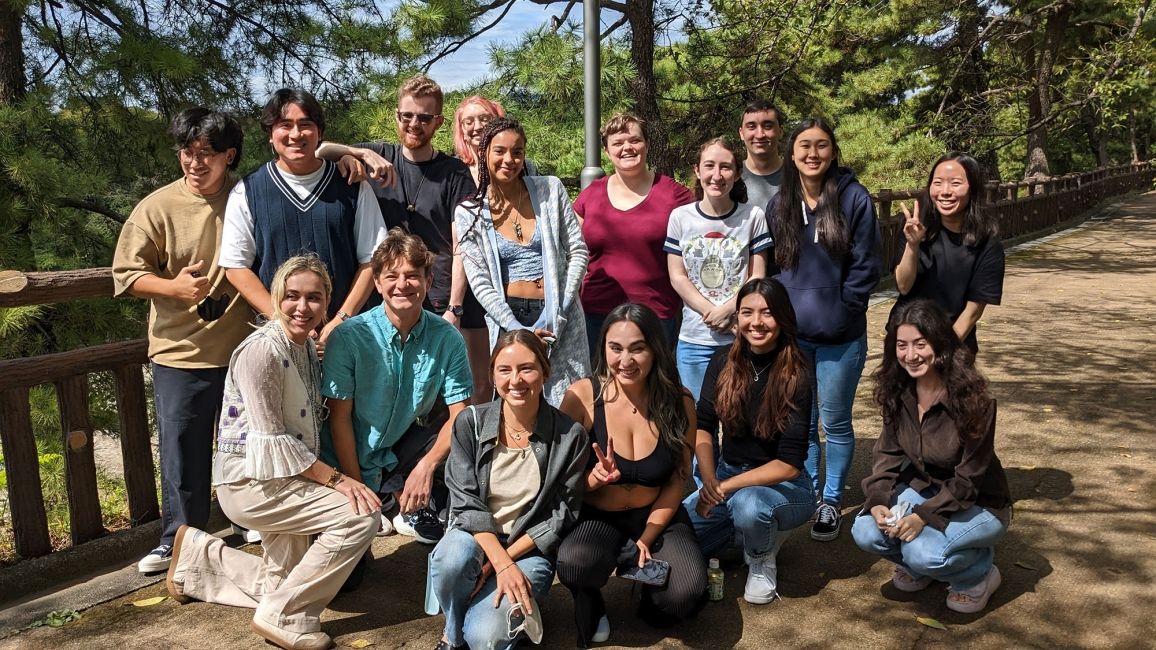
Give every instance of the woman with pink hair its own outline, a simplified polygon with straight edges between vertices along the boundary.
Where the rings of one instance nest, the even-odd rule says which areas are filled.
[[[469,166],[476,185],[478,181],[478,167],[477,150],[485,126],[493,119],[506,116],[506,112],[500,103],[475,94],[463,100],[455,110],[453,124],[453,140],[455,155]],[[536,176],[540,175],[538,169],[530,160],[525,160],[526,175]]]

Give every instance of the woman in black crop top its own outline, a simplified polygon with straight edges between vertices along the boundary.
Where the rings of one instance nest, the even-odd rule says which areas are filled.
[[[680,503],[688,479],[695,424],[693,400],[680,384],[674,360],[657,315],[649,308],[639,304],[624,304],[609,312],[601,329],[593,378],[576,382],[568,391],[560,409],[588,429],[595,453],[587,472],[585,497],[578,524],[562,542],[558,556],[558,578],[574,595],[578,642],[583,648],[609,639],[609,621],[600,591],[616,567],[620,572],[653,559],[667,562],[671,568],[665,586],[644,586],[638,616],[648,623],[662,628],[695,615],[703,601],[706,583],[705,564],[688,515]]]
[[[812,401],[810,371],[796,340],[797,326],[794,309],[781,282],[760,277],[747,282],[737,293],[737,341],[718,351],[710,361],[697,407],[697,431],[696,454],[704,486],[685,500],[704,552],[709,554],[732,543],[736,530],[741,533],[744,554],[750,569],[743,598],[754,604],[767,604],[777,597],[777,552],[791,530],[807,522],[816,508],[816,498],[805,466]],[[722,428],[722,452],[716,468],[712,442],[720,423]]]

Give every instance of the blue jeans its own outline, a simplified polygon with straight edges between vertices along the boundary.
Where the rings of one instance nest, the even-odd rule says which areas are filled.
[[[172,545],[177,530],[183,523],[198,529],[205,527],[209,519],[213,447],[224,388],[227,368],[211,368],[189,369],[169,367],[153,362],[152,368],[158,430],[162,507],[161,511],[162,527],[161,544]]]
[[[468,596],[473,590],[486,558],[483,551],[471,534],[452,527],[434,549],[430,567],[433,589],[446,618],[445,633],[450,645],[456,647],[465,644],[476,650],[488,649],[505,650],[513,647],[517,641],[509,638],[508,613],[512,603],[505,597],[497,608],[492,605],[496,586],[496,577],[491,575],[481,590],[472,599]],[[516,562],[518,569],[530,580],[535,601],[539,602],[548,592],[554,578],[554,563],[549,559],[537,554],[520,557]]]
[[[802,340],[798,341],[801,350],[811,363],[815,379],[806,468],[812,479],[814,491],[821,494],[822,501],[838,506],[841,501],[845,480],[851,466],[855,442],[852,418],[852,409],[858,384],[866,361],[867,339],[865,334],[856,341],[835,345],[813,343]],[[818,428],[821,419],[825,436],[826,466],[825,482],[820,486],[819,464],[821,455]]]
[[[967,590],[978,586],[990,570],[994,559],[994,545],[1006,532],[1007,526],[989,510],[974,505],[966,510],[951,515],[944,532],[926,525],[913,542],[904,542],[888,537],[880,530],[869,512],[862,512],[856,517],[852,529],[852,537],[862,550],[882,556],[886,559],[901,566],[916,578],[926,576],[949,584],[956,591]],[[898,484],[895,491],[898,495],[888,505],[893,505],[902,499],[916,506],[934,495],[934,490],[926,490],[921,494],[904,484]]]
[[[775,547],[780,533],[796,528],[809,520],[816,508],[815,497],[807,471],[803,471],[794,479],[770,486],[754,486],[742,488],[730,495],[724,504],[717,506],[704,518],[696,513],[699,496],[697,490],[682,502],[689,513],[704,555],[708,556],[730,545],[735,537],[736,531],[741,534],[745,553],[748,558],[765,555]],[[748,471],[753,467],[736,467],[720,461],[715,476],[721,481]]]
[[[585,318],[591,362],[595,362],[597,358],[598,346],[601,331],[608,314],[593,314],[586,311]],[[677,342],[677,329],[678,325],[676,317],[668,319],[659,319],[670,350],[674,350]]]
[[[677,368],[683,385],[690,391],[696,404],[699,400],[706,370],[710,360],[719,347],[697,344],[679,340],[677,344],[676,357]],[[692,457],[692,477],[697,487],[702,487],[701,476],[698,467],[697,457]],[[718,437],[716,434],[713,438],[714,458],[717,467],[719,461],[720,453]]]

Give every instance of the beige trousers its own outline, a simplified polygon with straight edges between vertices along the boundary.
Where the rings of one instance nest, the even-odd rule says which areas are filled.
[[[255,616],[272,625],[298,634],[320,631],[319,617],[373,541],[380,524],[380,513],[355,515],[347,499],[337,491],[298,477],[260,481],[243,481],[217,486],[217,496],[223,512],[231,521],[262,533],[263,558],[227,546],[222,539],[206,534],[187,533],[181,547],[176,573],[184,594],[202,601],[257,609]]]

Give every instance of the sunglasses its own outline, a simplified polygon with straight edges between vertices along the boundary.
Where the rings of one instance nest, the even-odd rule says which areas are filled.
[[[416,120],[423,125],[430,125],[439,115],[421,113],[417,113],[406,111],[396,111],[396,116],[399,121],[403,123],[408,123]]]

